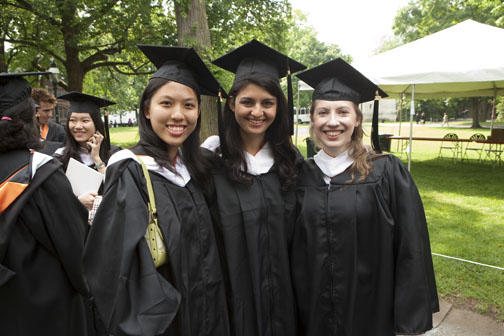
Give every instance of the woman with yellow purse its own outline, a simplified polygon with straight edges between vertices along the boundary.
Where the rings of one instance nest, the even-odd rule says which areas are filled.
[[[86,245],[84,261],[85,274],[99,313],[108,332],[115,335],[229,335],[228,315],[219,257],[210,214],[201,190],[208,180],[207,169],[199,147],[200,109],[200,94],[219,96],[221,87],[192,48],[138,45],[158,69],[146,86],[140,101],[139,125],[140,141],[130,150],[123,150],[111,156],[107,167],[103,200],[97,212]]]

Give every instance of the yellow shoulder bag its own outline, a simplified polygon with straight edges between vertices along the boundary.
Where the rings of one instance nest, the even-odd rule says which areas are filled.
[[[145,238],[149,247],[152,257],[154,264],[156,268],[164,264],[167,260],[167,254],[164,242],[162,233],[158,225],[157,212],[155,200],[154,193],[151,181],[150,176],[146,167],[142,160],[138,157],[141,164],[142,168],[146,181],[148,193],[149,202],[147,203],[149,215],[148,218],[148,225],[147,230],[145,234]]]

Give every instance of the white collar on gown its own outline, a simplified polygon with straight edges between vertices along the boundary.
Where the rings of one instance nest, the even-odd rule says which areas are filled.
[[[95,164],[90,153],[86,150],[81,150],[79,154],[80,154],[81,161],[86,165],[89,166],[94,166]]]
[[[269,145],[269,143],[265,143],[261,149],[254,155],[244,151],[245,157],[247,164],[247,173],[255,176],[267,173],[271,168],[274,164],[274,159],[273,154]]]
[[[79,152],[80,158],[82,163],[88,166],[93,166],[93,168],[95,164],[91,156],[91,155],[87,150],[87,149],[81,147]],[[65,147],[59,147],[54,153],[55,155],[59,155],[62,156],[64,152]]]
[[[166,168],[161,166],[150,156],[142,155],[140,157],[147,168],[149,170],[157,173],[176,185],[184,188],[191,178],[189,173],[182,159],[180,151],[175,166],[175,170],[178,174],[172,172]],[[128,159],[132,159],[141,164],[138,158],[131,150],[125,149],[115,153],[111,156],[108,162],[108,166],[121,160]],[[106,179],[106,172],[105,177]]]
[[[247,173],[255,176],[267,173],[271,168],[274,164],[274,158],[269,143],[265,143],[261,149],[254,155],[244,151],[244,154],[247,165]],[[218,136],[210,136],[203,142],[201,146],[205,148],[214,152],[220,145],[220,140]]]
[[[354,161],[349,154],[349,150],[341,153],[337,156],[333,157],[327,154],[324,150],[320,150],[314,157],[314,161],[324,174],[324,180],[326,184],[330,184],[331,178],[345,171],[348,167],[352,165]]]

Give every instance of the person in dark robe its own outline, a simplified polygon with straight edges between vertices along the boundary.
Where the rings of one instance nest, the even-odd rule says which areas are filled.
[[[320,150],[313,158],[306,160],[298,177],[296,196],[297,217],[292,248],[292,273],[298,306],[299,330],[301,335],[390,336],[397,334],[421,334],[432,328],[432,313],[437,312],[439,307],[426,220],[421,199],[412,177],[399,159],[392,155],[377,155],[363,145],[362,113],[357,105],[387,94],[342,59],[336,59],[296,75],[313,88],[310,133]]]
[[[54,110],[57,105],[57,101],[56,97],[43,88],[33,88],[31,94],[32,98],[37,106],[35,114],[40,132],[40,138],[42,142],[42,146],[38,151],[48,155],[52,155],[56,149],[65,143],[66,132],[63,126],[51,120]]]
[[[10,74],[1,72],[0,77],[0,272],[0,335],[17,336],[47,335],[74,336],[88,335],[88,331],[84,300],[89,295],[82,273],[82,258],[86,228],[87,211],[75,197],[58,161],[47,155],[34,151],[41,145],[34,118],[35,106],[30,94],[32,88],[22,76],[39,74],[35,73]]]
[[[70,103],[67,119],[66,130],[67,130],[65,146],[57,149],[53,155],[61,161],[66,171],[70,157],[103,174],[105,171],[107,163],[111,154],[120,150],[120,147],[114,146],[110,144],[110,139],[105,137],[108,132],[108,125],[104,123],[101,117],[100,108],[116,104],[114,102],[97,97],[77,92],[70,92],[57,98],[71,102]],[[96,192],[87,192],[77,196],[81,202],[90,211],[88,220],[91,224],[95,212],[101,201],[101,189]]]
[[[269,335],[296,335],[296,311],[290,272],[289,254],[292,235],[294,207],[294,185],[296,174],[296,163],[302,159],[291,141],[292,113],[289,113],[288,104],[279,82],[281,78],[306,67],[258,41],[254,40],[215,60],[213,63],[236,74],[220,124],[220,137],[214,136],[207,139],[202,146],[214,152],[215,167],[212,172],[214,190],[208,198],[216,222],[225,271],[233,334],[254,336]]]
[[[208,169],[199,147],[200,111],[200,94],[217,96],[222,89],[193,48],[138,45],[158,69],[147,84],[140,101],[139,125],[140,141],[130,150],[123,150],[112,155],[107,166],[103,199],[95,217],[85,248],[84,269],[89,286],[107,330],[114,335],[229,335],[229,326],[224,284],[212,220],[201,189],[209,181]],[[145,237],[148,221],[148,192],[141,163],[145,164],[152,182],[157,209],[157,218],[166,251],[166,262],[156,268]]]

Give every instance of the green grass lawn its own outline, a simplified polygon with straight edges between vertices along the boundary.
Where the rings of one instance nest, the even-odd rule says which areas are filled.
[[[412,174],[419,189],[423,201],[430,233],[432,252],[452,256],[497,266],[504,268],[504,189],[503,168],[471,162],[453,164],[450,160],[426,159],[428,160],[413,160],[412,165]],[[438,289],[442,297],[446,297],[460,303],[468,303],[478,311],[495,315],[498,319],[504,319],[504,271],[493,269],[433,256]]]
[[[438,159],[440,142],[415,141],[413,145],[411,172],[417,184],[424,203],[430,233],[432,252],[457,257],[495,266],[504,267],[504,165],[494,167],[488,160],[479,163],[475,152],[468,155],[474,159],[455,163],[450,159]],[[504,321],[504,271],[498,270],[433,256],[437,282],[440,295],[456,302],[465,304],[480,312],[487,313]],[[423,126],[414,128],[414,136],[440,137],[449,132],[454,132],[461,138],[468,138],[474,133],[479,132],[489,136],[489,129],[476,130],[455,128],[432,128]],[[399,147],[393,142],[391,147],[394,152]],[[409,126],[405,131],[404,135],[409,134]],[[402,155],[402,159],[406,162],[406,155]]]
[[[137,126],[135,127],[124,127],[110,128],[110,136],[112,144],[119,146],[123,148],[129,148],[138,142],[139,139],[138,128]]]
[[[504,165],[493,167],[488,161],[481,163],[476,160],[476,156],[472,153],[472,159],[454,163],[451,159],[437,159],[440,142],[415,141],[413,145],[411,172],[421,194],[429,227],[432,252],[497,266],[504,267]],[[461,304],[504,321],[504,271],[433,256],[439,295],[456,304]],[[457,133],[460,138],[469,138],[473,133],[480,132],[489,136],[489,129],[472,130],[467,128],[444,128],[415,125],[413,135],[421,137],[440,137],[449,132]],[[111,136],[114,143],[128,147],[138,141],[137,128],[111,129]],[[409,125],[403,124],[399,133],[398,125],[380,124],[380,134],[409,135]],[[407,157],[405,153],[397,152],[397,141],[392,141],[392,151],[406,163]],[[306,144],[303,137],[298,137],[298,147],[303,155],[306,155]],[[365,124],[365,132],[370,135],[370,126]],[[365,137],[365,142],[369,144],[369,137]]]

